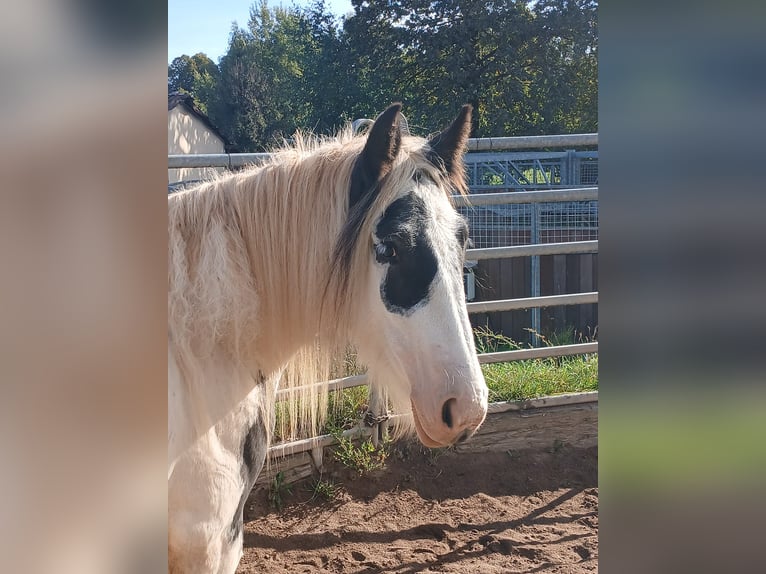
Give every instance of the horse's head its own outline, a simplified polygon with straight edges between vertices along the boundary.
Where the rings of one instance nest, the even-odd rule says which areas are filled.
[[[373,383],[384,386],[395,403],[411,404],[417,436],[428,447],[441,447],[467,439],[478,427],[486,416],[488,391],[475,352],[473,336],[467,313],[463,283],[463,265],[468,237],[467,221],[454,209],[449,195],[466,187],[462,159],[470,130],[471,108],[466,105],[451,126],[430,140],[402,136],[397,124],[401,106],[395,103],[379,116],[369,131],[366,143],[354,166],[350,186],[349,215],[338,244],[338,258],[348,260],[348,269],[358,269],[363,278],[353,280],[347,294],[354,299],[351,333],[362,361],[367,364]]]

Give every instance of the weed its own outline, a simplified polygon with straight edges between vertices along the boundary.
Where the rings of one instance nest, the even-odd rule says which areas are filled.
[[[360,476],[365,475],[377,469],[382,468],[389,454],[391,440],[386,438],[377,449],[368,437],[357,446],[354,441],[344,436],[336,429],[333,433],[339,444],[334,450],[334,456],[336,460],[346,467],[354,471]]]
[[[332,500],[337,496],[338,488],[334,482],[324,480],[320,477],[312,482],[309,489],[312,493],[312,499],[318,497],[328,501]]]
[[[340,430],[349,429],[356,425],[366,410],[369,397],[369,388],[365,386],[346,388],[329,393],[328,401],[328,420],[323,431],[330,434],[334,434],[336,430]]]
[[[268,498],[270,505],[280,511],[282,508],[284,500],[283,500],[286,495],[292,494],[292,489],[290,485],[286,483],[284,473],[280,471],[275,476],[269,488]]]
[[[501,334],[493,332],[487,327],[477,327],[474,331],[477,353],[488,353],[522,349],[520,345],[511,339]]]

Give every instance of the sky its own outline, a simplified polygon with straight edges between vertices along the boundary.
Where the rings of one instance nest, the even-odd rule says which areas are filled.
[[[202,51],[217,63],[219,59],[226,51],[232,22],[236,21],[240,27],[245,27],[249,18],[250,5],[260,0],[168,0],[168,63],[174,58],[183,54],[192,55]],[[327,0],[326,4],[335,15],[341,16],[353,10],[350,0]],[[269,0],[269,6],[282,5],[288,7],[294,4],[301,6],[309,5],[312,0]]]

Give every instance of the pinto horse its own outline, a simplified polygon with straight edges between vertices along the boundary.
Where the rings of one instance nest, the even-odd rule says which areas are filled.
[[[426,447],[444,447],[470,438],[486,417],[488,392],[477,358],[463,290],[462,271],[468,237],[468,226],[450,201],[451,194],[467,192],[463,159],[471,124],[471,106],[464,106],[451,126],[429,139],[410,136],[399,128],[401,104],[393,104],[377,118],[365,136],[354,136],[350,130],[328,141],[298,137],[296,143],[276,153],[268,163],[169,195],[168,463],[169,571],[234,573],[242,554],[243,505],[265,460],[273,425],[277,387],[294,389],[301,404],[321,404],[323,388],[309,383],[326,379],[333,355],[351,343],[373,384],[385,391],[396,410],[411,411],[416,434]]]

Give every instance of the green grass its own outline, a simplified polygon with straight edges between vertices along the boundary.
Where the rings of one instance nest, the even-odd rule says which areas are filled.
[[[482,369],[489,389],[489,402],[520,400],[557,394],[598,390],[598,355],[582,356],[499,363],[483,365]]]
[[[494,402],[519,400],[565,393],[593,391],[598,390],[598,354],[582,355],[486,364],[482,368],[489,390],[489,401]],[[487,353],[523,349],[521,345],[502,335],[494,333],[484,328],[475,330],[478,353]],[[534,333],[545,346],[556,346],[583,342],[589,338],[577,334],[571,327],[560,333],[556,333],[546,336]]]
[[[489,401],[494,402],[520,400],[565,393],[593,391],[598,390],[598,354],[572,356],[507,362],[481,365],[489,391]],[[367,409],[368,399],[368,387],[362,386],[329,393],[328,419],[321,432],[325,434],[332,434],[356,426]],[[474,330],[478,353],[495,352],[520,349],[529,347],[484,328]],[[534,334],[544,346],[554,346],[585,342],[596,338],[576,333],[572,327],[561,332],[546,334]],[[350,354],[345,360],[344,372],[337,373],[337,377],[358,374],[362,371]],[[278,406],[277,417],[281,417],[281,410]],[[274,440],[281,440],[278,434]]]

